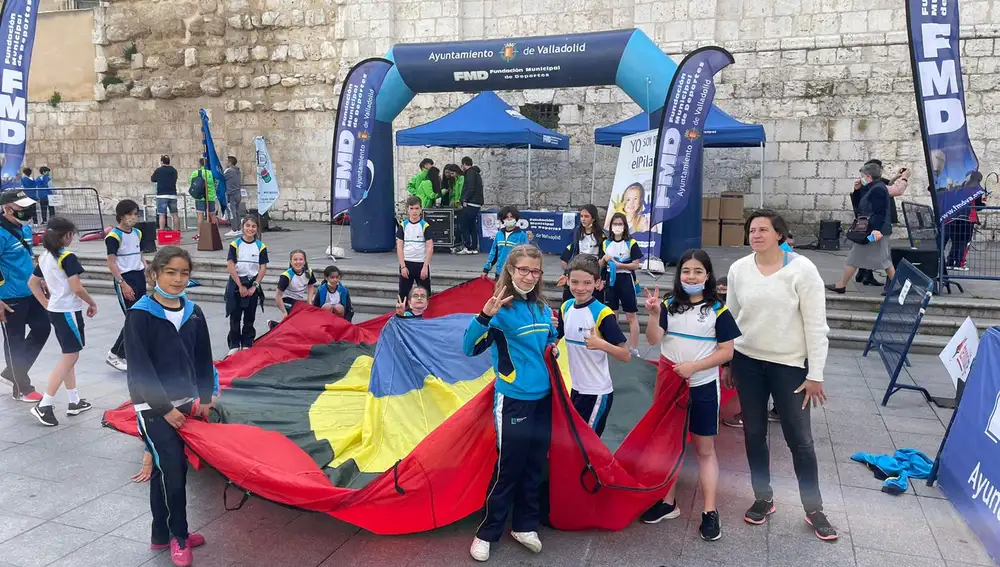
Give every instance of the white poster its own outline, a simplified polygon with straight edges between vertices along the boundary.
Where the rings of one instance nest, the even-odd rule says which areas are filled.
[[[968,316],[960,328],[947,344],[939,357],[949,373],[956,388],[959,380],[966,382],[978,349],[979,338],[977,329],[972,319]]]
[[[653,260],[652,265],[647,260],[644,267],[658,271],[663,269],[658,257],[660,246],[660,226],[652,233],[649,229],[652,193],[651,193],[657,130],[651,130],[622,138],[617,165],[604,227],[609,231],[612,216],[616,213],[622,213],[626,219],[629,233],[637,242],[644,255]]]
[[[263,215],[271,208],[278,198],[279,194],[279,190],[274,171],[274,167],[266,147],[264,137],[258,136],[254,138],[256,153],[256,158],[258,201],[258,208],[259,214]]]

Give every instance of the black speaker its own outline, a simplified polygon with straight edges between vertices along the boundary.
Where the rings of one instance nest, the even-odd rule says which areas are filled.
[[[262,217],[259,213],[257,208],[247,210],[249,214],[258,218],[259,220],[259,229],[261,232],[269,230],[270,226],[270,222],[269,213],[265,213]]]
[[[137,222],[135,226],[141,233],[140,250],[143,253],[155,253],[157,249],[156,240],[156,236],[157,226],[156,222],[150,221],[144,222]]]
[[[938,250],[934,249],[929,249],[897,248],[890,248],[891,262],[895,266],[903,259],[907,260],[923,273],[932,279],[936,279],[938,274],[939,264],[940,259]]]
[[[841,236],[842,228],[841,221],[830,219],[820,220],[820,225],[819,236],[817,245],[817,249],[822,250],[840,250],[841,246]]]

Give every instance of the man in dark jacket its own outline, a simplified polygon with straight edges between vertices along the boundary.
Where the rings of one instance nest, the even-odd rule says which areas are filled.
[[[474,165],[470,157],[466,156],[461,159],[461,168],[464,173],[464,182],[461,195],[461,209],[459,213],[459,233],[461,237],[462,247],[457,254],[475,254],[479,253],[478,244],[477,219],[484,202],[484,188],[480,169]]]

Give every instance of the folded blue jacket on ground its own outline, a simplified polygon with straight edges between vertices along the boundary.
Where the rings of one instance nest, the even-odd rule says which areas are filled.
[[[904,493],[908,486],[909,478],[924,479],[929,477],[934,462],[922,452],[911,448],[898,449],[893,455],[876,455],[860,452],[851,456],[851,460],[866,464],[875,474],[876,478],[884,481],[882,491],[888,493],[896,495]]]

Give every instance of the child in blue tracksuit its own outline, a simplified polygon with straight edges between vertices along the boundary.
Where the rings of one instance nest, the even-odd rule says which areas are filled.
[[[516,246],[529,243],[528,235],[517,226],[519,218],[519,212],[515,206],[506,206],[501,208],[498,217],[501,221],[503,226],[496,234],[486,262],[483,267],[483,277],[487,277],[490,271],[495,267],[495,273],[499,279],[510,252]]]
[[[199,307],[184,297],[191,272],[192,262],[188,252],[178,247],[168,246],[158,251],[148,268],[155,286],[153,293],[140,299],[129,311],[125,325],[125,349],[129,356],[127,370],[129,394],[137,416],[139,433],[153,456],[154,466],[150,480],[150,504],[152,519],[151,545],[155,549],[170,547],[171,560],[176,566],[192,565],[191,548],[204,544],[203,536],[189,533],[186,516],[186,460],[183,441],[177,432],[191,413],[206,416],[211,407],[216,387],[210,336],[205,316]]]
[[[314,306],[340,316],[350,322],[354,314],[349,292],[341,281],[341,272],[337,266],[331,265],[324,270],[324,283],[319,286],[313,300]]]
[[[490,349],[496,375],[493,412],[497,434],[498,459],[486,502],[486,513],[469,552],[477,562],[489,559],[490,545],[500,540],[512,507],[512,537],[534,553],[542,551],[537,532],[540,517],[541,486],[543,481],[551,433],[551,390],[549,374],[544,357],[545,349],[558,338],[551,308],[545,305],[541,288],[542,253],[532,245],[520,245],[511,250],[497,282],[495,295],[488,301],[479,315],[470,322],[463,339],[463,349],[467,356],[476,356]]]

